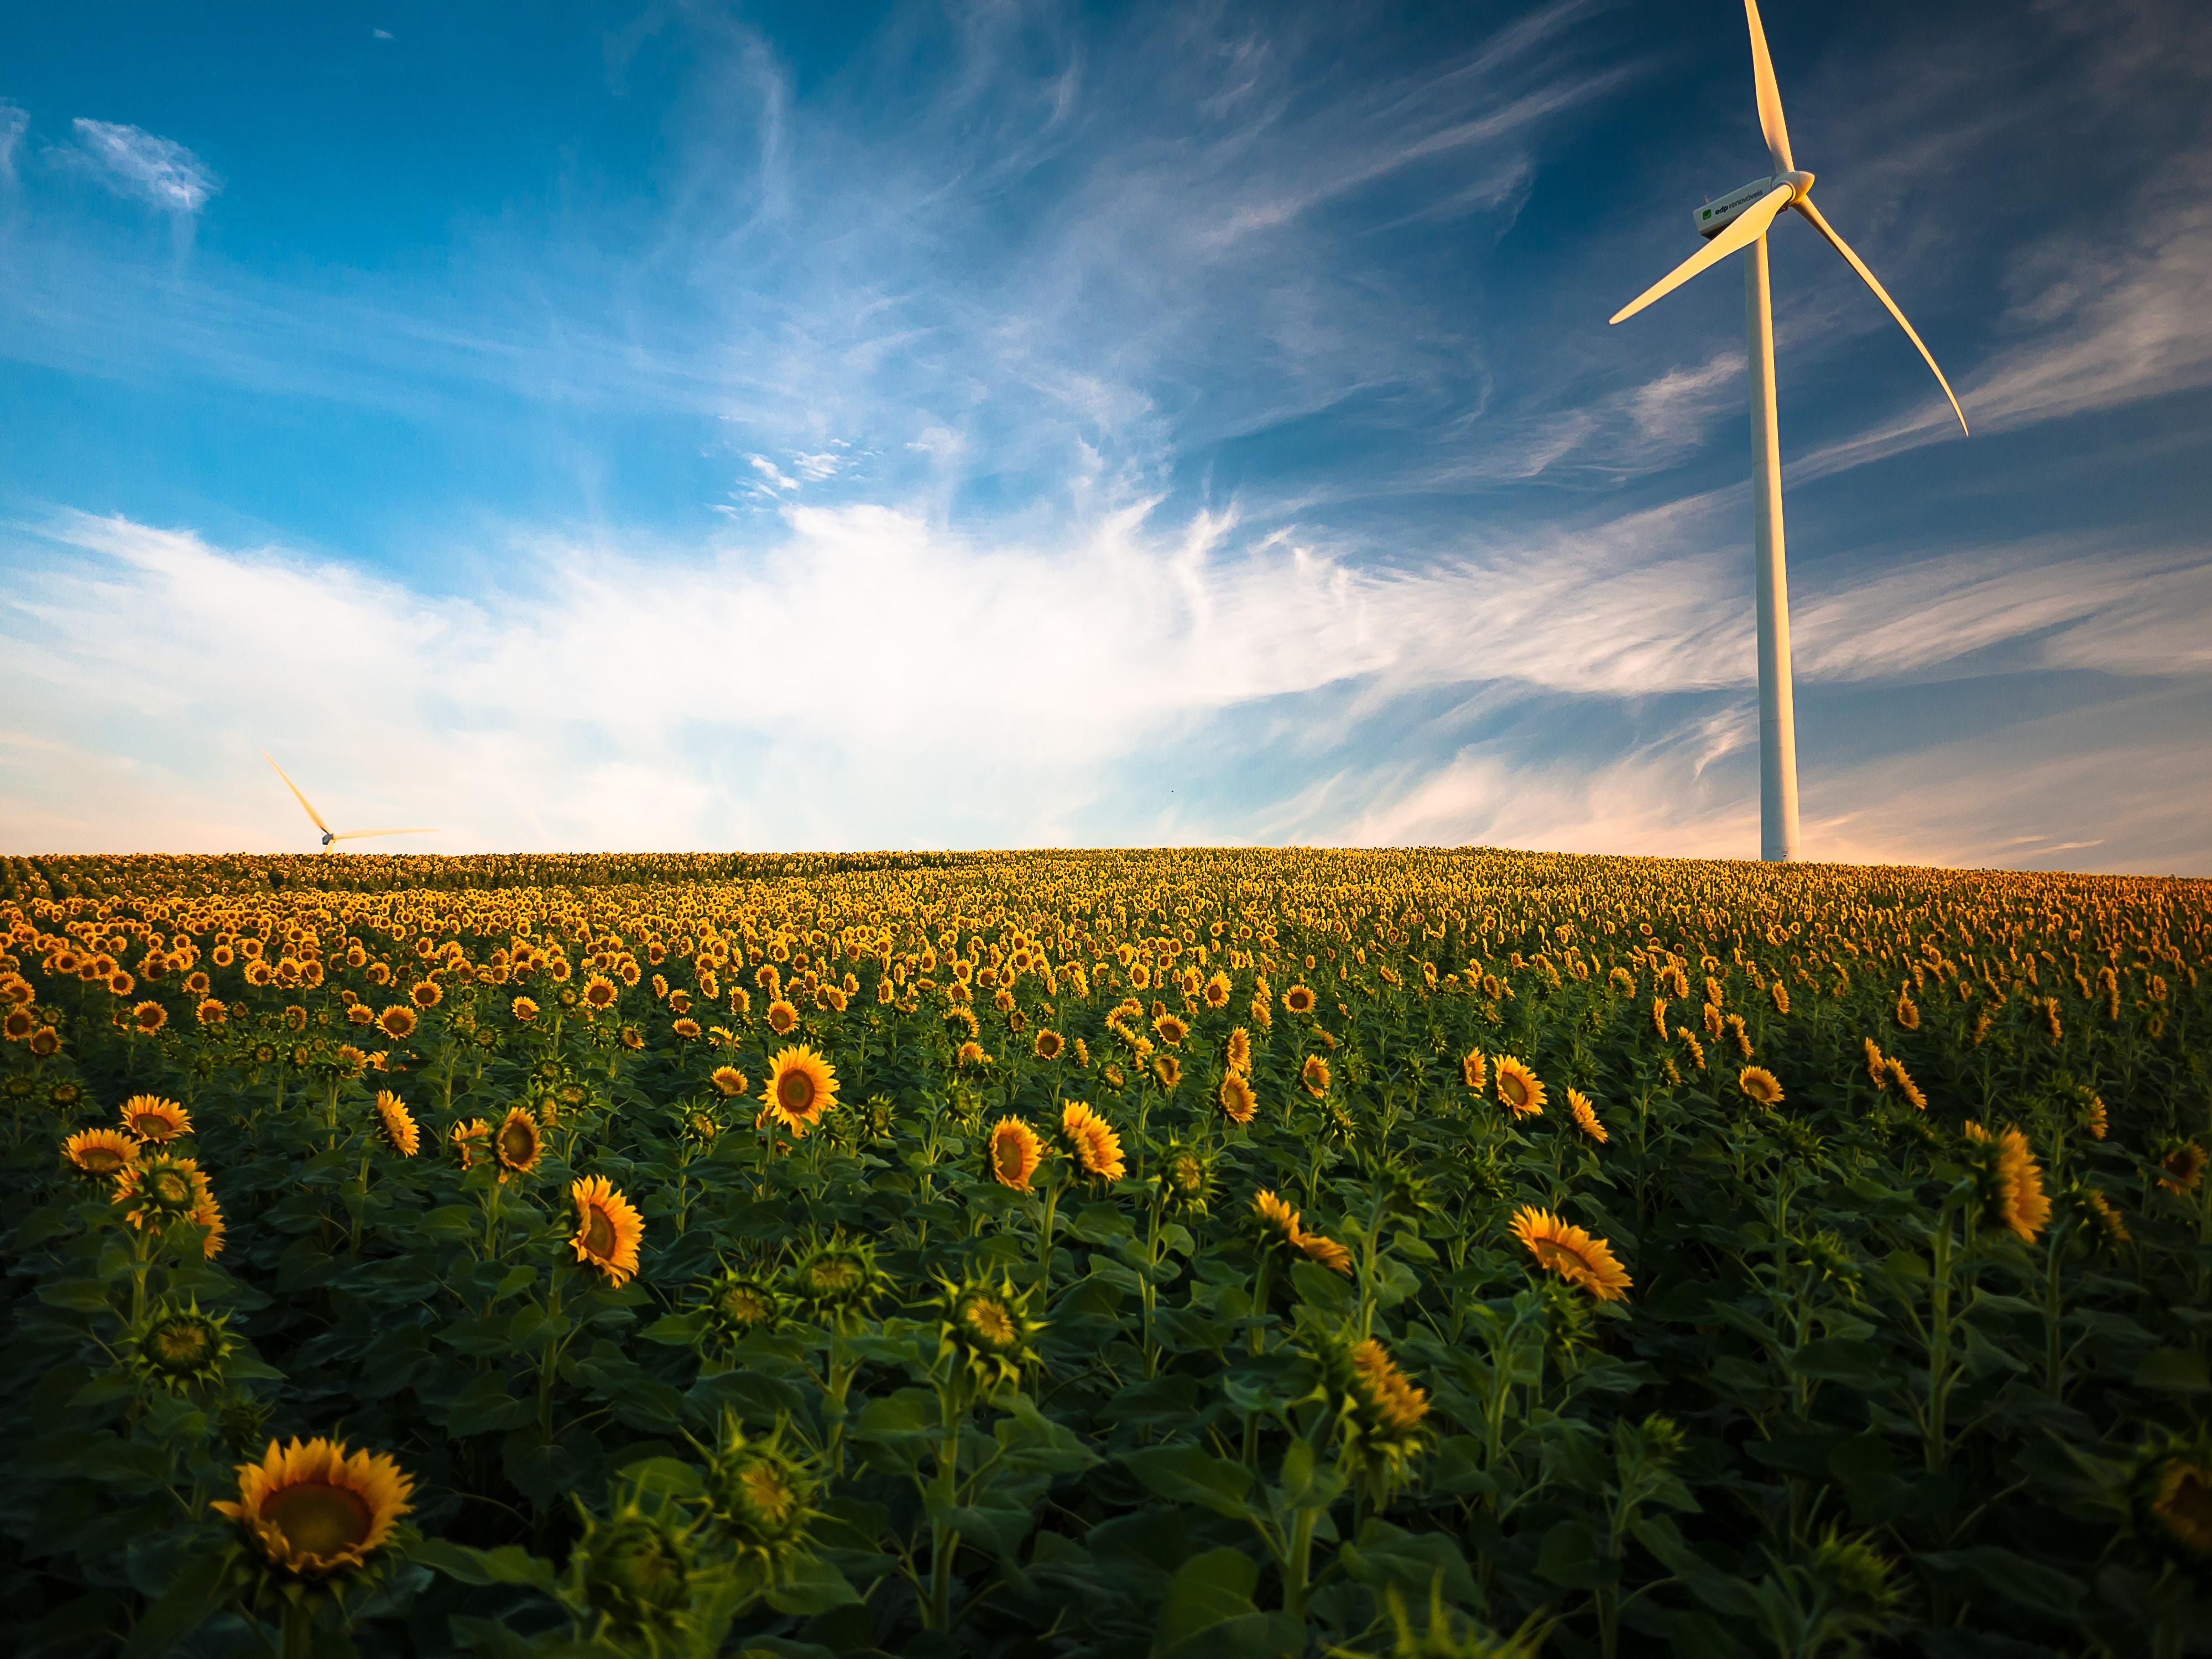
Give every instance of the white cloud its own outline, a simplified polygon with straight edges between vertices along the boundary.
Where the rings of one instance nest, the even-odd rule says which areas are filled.
[[[29,112],[11,100],[0,99],[0,176],[13,180],[15,172],[15,155],[29,125]]]
[[[134,196],[164,211],[194,216],[222,186],[212,171],[185,146],[133,126],[79,118],[73,122],[79,152],[105,183],[121,194]]]

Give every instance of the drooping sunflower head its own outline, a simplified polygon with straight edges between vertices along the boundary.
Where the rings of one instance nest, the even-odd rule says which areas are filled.
[[[1231,1030],[1225,1053],[1226,1063],[1229,1068],[1249,1076],[1252,1062],[1251,1040],[1248,1028],[1239,1026]]]
[[[1064,1105],[1059,1134],[1064,1149],[1085,1176],[1093,1181],[1111,1182],[1121,1179],[1127,1172],[1121,1140],[1116,1131],[1085,1103],[1068,1102]]]
[[[1000,1120],[992,1129],[988,1145],[992,1176],[998,1183],[1018,1191],[1027,1192],[1046,1151],[1042,1139],[1022,1120],[1009,1115]]]
[[[141,1143],[120,1130],[96,1128],[76,1132],[64,1142],[64,1152],[76,1174],[94,1180],[111,1178],[125,1167],[137,1161]]]
[[[636,1273],[644,1227],[641,1213],[603,1176],[574,1180],[570,1189],[575,1212],[575,1227],[570,1242],[576,1261],[597,1267],[617,1289]]]
[[[1251,1123],[1256,1113],[1257,1097],[1249,1083],[1243,1073],[1233,1069],[1225,1073],[1218,1092],[1218,1103],[1224,1114],[1232,1121],[1241,1125]]]
[[[1539,1268],[1555,1273],[1601,1301],[1623,1300],[1633,1282],[1612,1253],[1607,1243],[1547,1211],[1524,1206],[1516,1212],[1511,1227],[1516,1237],[1528,1249]]]
[[[160,1144],[193,1132],[190,1112],[180,1103],[147,1093],[129,1097],[118,1110],[124,1130],[143,1142]]]
[[[1496,1085],[1500,1101],[1518,1117],[1541,1115],[1547,1097],[1545,1086],[1522,1061],[1512,1055],[1500,1055],[1496,1063]]]
[[[1327,1060],[1318,1054],[1307,1056],[1301,1070],[1301,1082],[1310,1095],[1318,1098],[1326,1096],[1331,1083],[1331,1071]]]
[[[272,1565],[303,1577],[319,1578],[356,1571],[389,1540],[397,1518],[409,1511],[412,1481],[389,1455],[362,1451],[348,1454],[343,1443],[319,1437],[304,1443],[295,1439],[286,1448],[271,1440],[261,1462],[238,1467],[240,1494],[236,1502],[217,1502],[211,1507],[234,1519]]]
[[[709,1079],[710,1084],[719,1096],[726,1098],[743,1097],[749,1090],[750,1083],[745,1074],[735,1066],[725,1065],[714,1069]]]
[[[2134,1242],[2124,1218],[2101,1190],[2076,1179],[2067,1182],[2063,1199],[2074,1224],[2071,1240],[2075,1246],[2106,1257],[2118,1257]]]
[[[374,1106],[380,1134],[388,1147],[403,1157],[411,1158],[416,1155],[420,1146],[420,1130],[410,1110],[397,1095],[389,1091],[380,1091],[374,1098]]]
[[[1747,1066],[1741,1068],[1737,1079],[1740,1090],[1747,1097],[1763,1108],[1773,1108],[1784,1099],[1784,1091],[1778,1080],[1769,1070],[1755,1066]]]
[[[1149,1068],[1155,1080],[1163,1090],[1173,1090],[1181,1081],[1182,1071],[1180,1061],[1175,1056],[1163,1053],[1152,1056]]]
[[[199,1310],[195,1299],[181,1307],[167,1303],[155,1308],[125,1334],[122,1351],[131,1370],[145,1385],[179,1394],[221,1383],[228,1359],[236,1346],[226,1332],[227,1316],[209,1316]]]
[[[477,1158],[485,1155],[490,1137],[490,1126],[482,1119],[457,1121],[450,1131],[449,1139],[458,1161],[464,1171],[472,1167]]]
[[[814,1125],[828,1108],[835,1103],[838,1085],[833,1068],[823,1056],[809,1047],[799,1046],[782,1049],[774,1057],[763,1094],[770,1113],[785,1127],[801,1133]]]
[[[2194,1139],[2174,1139],[2160,1148],[2158,1159],[2160,1174],[2157,1185],[2162,1189],[2177,1194],[2195,1191],[2203,1177],[2209,1159],[2205,1149]]]
[[[2212,1561],[2212,1437],[2201,1431],[2185,1436],[2169,1430],[2159,1431],[2136,1455],[2130,1490],[2137,1529],[2164,1553],[2197,1571]]]
[[[1464,1087],[1477,1094],[1484,1092],[1487,1087],[1488,1066],[1487,1058],[1479,1048],[1469,1050],[1462,1058],[1461,1066]]]
[[[212,1199],[207,1179],[193,1159],[142,1151],[138,1159],[117,1171],[112,1202],[125,1207],[126,1221],[136,1229],[160,1232],[173,1224],[191,1217]]]
[[[1597,1115],[1592,1102],[1578,1090],[1570,1088],[1567,1094],[1567,1101],[1570,1112],[1578,1129],[1592,1141],[1603,1146],[1609,1140],[1609,1135]]]
[[[1987,1224],[2004,1227],[2025,1242],[2033,1242],[2049,1222],[2051,1206],[2043,1187],[2042,1173],[2026,1137],[2017,1127],[2009,1127],[1993,1137],[1980,1123],[1970,1121],[1964,1125],[1966,1161],[1973,1172],[1979,1194],[1982,1217]]]
[[[536,1168],[543,1154],[543,1133],[536,1115],[523,1107],[510,1108],[491,1139],[491,1148],[504,1176],[529,1174]]]
[[[1294,1249],[1300,1235],[1299,1213],[1272,1189],[1262,1189],[1255,1194],[1253,1212],[1265,1242]]]

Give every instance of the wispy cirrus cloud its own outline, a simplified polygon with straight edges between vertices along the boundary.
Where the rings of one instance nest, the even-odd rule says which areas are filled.
[[[195,216],[221,188],[221,182],[208,166],[185,145],[131,125],[78,117],[71,123],[76,139],[73,154],[108,188],[170,214]]]

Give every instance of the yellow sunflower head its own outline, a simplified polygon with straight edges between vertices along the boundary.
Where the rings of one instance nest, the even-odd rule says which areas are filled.
[[[1970,1121],[1963,1126],[1967,1162],[1975,1173],[1984,1218],[1989,1224],[2003,1226],[2025,1242],[2033,1242],[2049,1223],[2051,1205],[2043,1186],[2042,1173],[2024,1133],[2014,1126],[1992,1137],[1980,1123]]]
[[[142,1141],[159,1144],[193,1132],[190,1112],[178,1103],[149,1094],[132,1096],[119,1108],[123,1129]]]
[[[360,1451],[349,1455],[343,1443],[319,1437],[282,1448],[272,1439],[261,1462],[238,1466],[240,1495],[236,1502],[216,1502],[212,1508],[233,1519],[272,1565],[302,1577],[317,1578],[357,1571],[390,1539],[396,1519],[409,1511],[413,1483],[389,1455]]]
[[[72,1133],[64,1144],[64,1152],[70,1164],[78,1174],[94,1180],[110,1178],[137,1160],[141,1143],[122,1131],[96,1127]]]
[[[570,1191],[575,1211],[575,1228],[570,1242],[577,1261],[596,1267],[617,1289],[638,1272],[640,1247],[644,1231],[642,1216],[629,1201],[603,1176],[591,1176],[574,1181]]]
[[[1578,1129],[1592,1141],[1603,1146],[1608,1141],[1609,1136],[1595,1111],[1593,1103],[1578,1090],[1570,1088],[1567,1094],[1567,1102],[1571,1114]]]
[[[227,1316],[203,1314],[194,1299],[181,1308],[170,1303],[158,1306],[125,1333],[122,1351],[132,1371],[149,1387],[180,1394],[221,1383],[228,1359],[235,1348],[226,1330]]]
[[[410,1110],[397,1095],[389,1091],[379,1091],[374,1103],[380,1133],[389,1147],[403,1157],[411,1158],[417,1153],[420,1145],[420,1131]]]
[[[1286,989],[1281,999],[1285,1011],[1294,1015],[1302,1016],[1310,1014],[1316,1005],[1315,993],[1303,983],[1296,983]]]
[[[1633,1281],[1613,1255],[1607,1243],[1551,1212],[1531,1206],[1522,1206],[1514,1216],[1512,1228],[1515,1237],[1527,1248],[1539,1267],[1558,1275],[1602,1301],[1624,1299]]]
[[[994,1179],[1001,1185],[1026,1193],[1045,1153],[1043,1141],[1023,1120],[1009,1115],[1000,1120],[991,1130],[988,1146],[990,1164]]]
[[[1256,1097],[1250,1085],[1241,1073],[1232,1069],[1224,1074],[1218,1093],[1218,1104],[1225,1115],[1239,1125],[1249,1124],[1256,1114]]]
[[[1307,1057],[1301,1069],[1301,1082],[1310,1095],[1318,1098],[1326,1095],[1331,1084],[1331,1070],[1327,1061],[1322,1055],[1315,1054]]]
[[[779,998],[770,1002],[766,1017],[770,1030],[778,1036],[786,1036],[799,1024],[799,1016],[795,1006],[788,1001]]]
[[[1226,1048],[1226,1063],[1230,1069],[1249,1075],[1252,1061],[1251,1040],[1248,1028],[1237,1027],[1231,1031]]]
[[[1051,1061],[1060,1059],[1065,1048],[1064,1039],[1060,1033],[1048,1028],[1039,1028],[1033,1040],[1033,1053],[1040,1060]]]
[[[1780,1103],[1784,1097],[1782,1086],[1772,1073],[1758,1066],[1746,1066],[1740,1071],[1738,1079],[1739,1088],[1747,1097],[1763,1108],[1771,1108]]]
[[[1126,1168],[1121,1140],[1115,1130],[1085,1103],[1068,1102],[1063,1108],[1060,1135],[1069,1156],[1086,1177],[1099,1182],[1116,1182],[1125,1176]]]
[[[744,1096],[750,1088],[749,1080],[744,1073],[734,1066],[726,1065],[717,1067],[712,1073],[709,1081],[717,1094],[726,1098],[733,1098]]]
[[[529,1109],[520,1106],[511,1108],[491,1138],[491,1151],[505,1176],[530,1174],[537,1166],[543,1153],[543,1134],[538,1119]]]
[[[773,1059],[763,1096],[774,1117],[787,1127],[803,1134],[836,1100],[838,1086],[833,1068],[823,1056],[809,1047],[800,1046],[781,1049]]]
[[[1483,1093],[1487,1087],[1488,1066],[1486,1057],[1480,1048],[1470,1049],[1463,1057],[1461,1065],[1464,1086],[1476,1094]]]
[[[401,1042],[412,1036],[416,1027],[418,1018],[416,1011],[411,1004],[396,1004],[386,1007],[378,1017],[377,1023],[385,1034],[394,1042]]]
[[[1500,1101],[1517,1116],[1541,1115],[1547,1097],[1546,1087],[1521,1060],[1510,1054],[1498,1057],[1496,1066],[1496,1085]]]

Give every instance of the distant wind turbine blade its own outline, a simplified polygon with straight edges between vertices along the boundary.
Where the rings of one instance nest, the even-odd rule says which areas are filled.
[[[1749,246],[1765,234],[1793,193],[1790,185],[1777,185],[1716,236],[1705,247],[1608,319],[1617,325],[1734,252]]]
[[[266,751],[261,751],[290,790],[315,825],[326,835],[331,834],[328,825],[282,769]]]
[[[1753,64],[1756,98],[1760,123],[1777,173],[1795,171],[1781,100],[1756,1],[1745,0]]]
[[[421,833],[439,833],[434,828],[410,828],[406,829],[387,829],[349,832],[334,836],[333,840],[340,840]]]
[[[1857,273],[1917,348],[1942,387],[1961,425],[1963,434],[1970,435],[1970,429],[1954,393],[1928,347],[1865,264],[1832,227],[1808,198],[1795,203],[1797,210],[1804,216]]]

